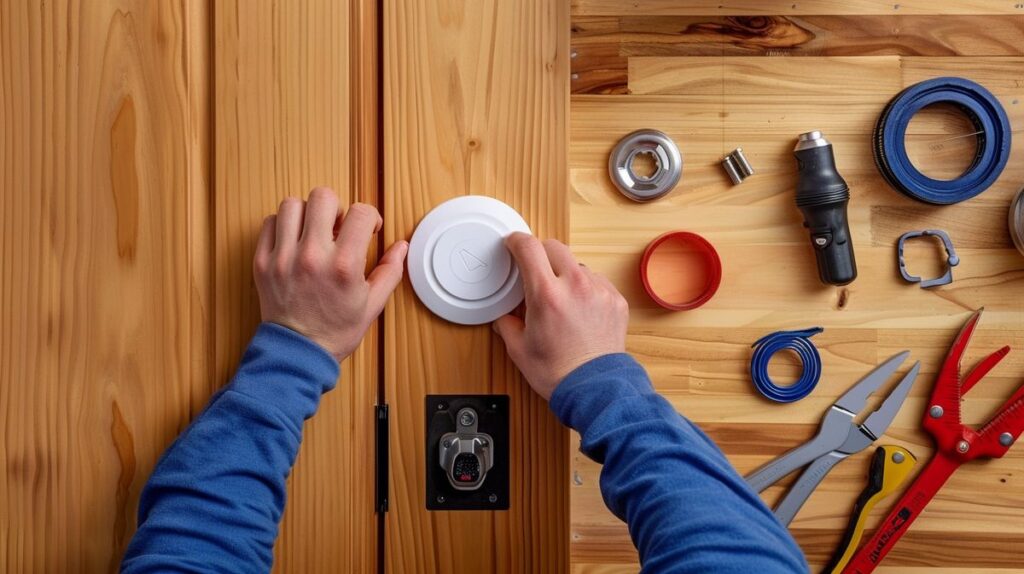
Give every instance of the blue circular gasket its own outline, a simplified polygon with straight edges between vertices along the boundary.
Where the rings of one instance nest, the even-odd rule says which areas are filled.
[[[822,361],[818,351],[809,338],[823,331],[820,326],[808,329],[796,331],[779,331],[765,336],[753,344],[754,350],[750,366],[750,374],[755,387],[766,398],[779,403],[789,403],[805,398],[816,386],[822,373]],[[803,370],[798,380],[791,385],[784,386],[775,384],[768,375],[768,363],[774,355],[783,350],[793,350],[799,357],[803,365]]]
[[[876,164],[884,177],[891,186],[910,197],[929,203],[942,205],[957,203],[978,195],[994,183],[1007,164],[1011,146],[1011,131],[1007,114],[997,99],[984,87],[970,80],[952,77],[939,77],[916,84],[902,91],[885,108],[875,127],[873,150]],[[905,143],[907,129],[913,116],[926,106],[939,103],[948,103],[956,106],[967,115],[979,133],[977,153],[970,166],[961,176],[953,180],[940,180],[927,177],[914,166],[908,156]]]

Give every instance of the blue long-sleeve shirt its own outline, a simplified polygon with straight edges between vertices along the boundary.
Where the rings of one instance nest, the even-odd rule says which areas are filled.
[[[285,484],[301,443],[303,423],[316,412],[321,395],[335,386],[339,373],[338,363],[324,349],[294,331],[275,324],[262,323],[250,344],[232,381],[212,397],[207,407],[165,452],[141,494],[138,529],[128,546],[121,572],[269,572],[273,559],[272,551],[286,499]]]
[[[301,443],[303,421],[314,414],[322,394],[333,388],[339,374],[337,362],[319,346],[285,327],[265,323],[259,327],[232,382],[213,397],[205,410],[163,455],[141,495],[138,530],[127,548],[121,572],[268,572],[272,564],[272,551],[285,501],[285,483]],[[627,522],[646,572],[806,572],[806,563],[791,537],[736,473],[713,443],[654,392],[644,370],[625,354],[600,357],[577,369],[560,384],[551,399],[551,407],[563,422],[581,432],[584,453],[604,465],[600,486],[610,509]]]
[[[628,354],[613,354],[597,358],[572,371],[551,394],[550,406],[562,423],[580,432],[582,452],[602,465],[600,485],[605,504],[619,518],[626,522],[646,573],[755,573],[762,574],[805,572],[809,569],[796,543],[708,437],[673,408],[668,401],[655,392],[644,369]]]

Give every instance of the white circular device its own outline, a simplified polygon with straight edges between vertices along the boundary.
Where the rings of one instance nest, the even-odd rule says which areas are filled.
[[[409,277],[417,297],[434,313],[451,322],[468,325],[488,323],[515,309],[523,299],[523,290],[519,272],[504,244],[504,238],[514,232],[532,233],[527,224],[515,210],[501,201],[485,196],[462,196],[440,204],[423,218],[412,236],[408,258]]]

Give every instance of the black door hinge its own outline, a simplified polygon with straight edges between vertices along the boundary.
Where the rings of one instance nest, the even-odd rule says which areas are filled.
[[[377,513],[386,513],[388,509],[389,469],[389,429],[388,404],[375,405],[376,419],[375,492],[375,508]]]

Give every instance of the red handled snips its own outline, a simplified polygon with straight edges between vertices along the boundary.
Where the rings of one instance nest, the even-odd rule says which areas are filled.
[[[1010,348],[1005,346],[984,359],[965,377],[960,377],[960,361],[983,311],[979,310],[972,315],[955,340],[934,384],[931,400],[923,418],[923,427],[934,439],[936,450],[931,460],[888,515],[880,524],[874,535],[857,553],[844,570],[844,574],[866,574],[874,570],[957,468],[962,464],[980,458],[998,458],[1004,455],[1024,430],[1024,386],[1020,387],[1006,402],[992,419],[978,431],[961,424],[961,398],[1007,355]]]

